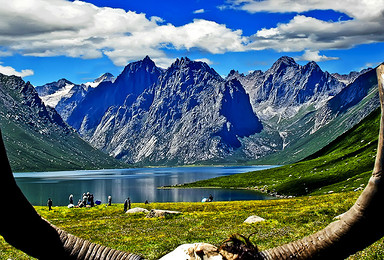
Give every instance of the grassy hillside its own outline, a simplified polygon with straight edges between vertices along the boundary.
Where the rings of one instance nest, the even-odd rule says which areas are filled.
[[[340,113],[334,120],[311,135],[303,135],[300,139],[295,141],[290,145],[288,145],[285,149],[266,156],[252,162],[254,164],[288,164],[296,162],[316,152],[334,140],[339,136],[345,133],[346,129],[350,129],[355,125],[366,117],[370,112],[368,111],[375,111],[379,106],[378,90],[376,85],[373,85],[368,93],[360,102],[343,113]],[[304,117],[299,121],[294,123],[289,131],[295,132],[297,126],[300,130],[300,126],[309,131],[306,125],[306,121],[311,120],[311,115],[307,114],[308,118]]]
[[[373,166],[376,153],[378,134],[380,115],[380,111],[376,110],[360,123],[315,154],[300,162],[272,169],[229,176],[216,178],[197,182],[184,185],[184,187],[199,187],[252,188],[280,194],[297,196],[311,194],[321,194],[332,192],[348,191],[362,189],[366,184],[370,176]]]
[[[17,124],[0,116],[0,125],[9,160],[13,171],[16,172],[41,171],[66,170],[92,169],[107,168],[117,168],[128,167],[127,165],[107,155],[100,151],[93,148],[74,133],[64,135],[59,132],[52,132],[49,136],[33,131],[28,127],[21,124]]]
[[[107,155],[93,148],[79,137],[62,119],[54,109],[45,106],[37,94],[33,86],[28,82],[24,82],[21,78],[14,76],[7,76],[0,73],[0,127],[12,169],[17,172],[24,171],[41,171],[107,168],[127,167],[128,166]]]

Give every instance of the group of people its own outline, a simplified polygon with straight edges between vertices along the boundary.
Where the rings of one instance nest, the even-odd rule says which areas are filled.
[[[88,205],[91,207],[95,206],[94,198],[93,194],[92,194],[89,192],[85,193],[83,193],[82,198],[83,199],[79,199],[78,203],[78,207],[86,207]]]
[[[96,203],[96,205],[102,204],[101,203],[101,201],[96,200],[95,202],[94,196],[92,193],[88,192],[87,193],[83,193],[82,198],[78,200],[78,202],[76,206],[74,204],[73,195],[72,193],[69,197],[69,203],[68,207],[78,207],[80,208],[89,206],[90,207],[94,207]]]

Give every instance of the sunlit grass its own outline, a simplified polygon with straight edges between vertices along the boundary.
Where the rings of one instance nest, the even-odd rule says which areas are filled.
[[[140,204],[133,204],[133,207],[138,207],[174,210],[183,212],[183,214],[168,218],[145,218],[145,214],[124,214],[122,204],[116,204],[109,207],[103,205],[93,208],[71,209],[64,207],[54,207],[54,211],[48,211],[46,207],[36,207],[38,213],[55,225],[73,234],[85,239],[114,248],[139,254],[148,259],[156,259],[176,248],[179,244],[198,242],[205,242],[218,245],[232,234],[238,233],[248,235],[252,234],[251,239],[261,250],[273,247],[311,234],[323,228],[332,221],[334,217],[346,211],[354,203],[360,192],[343,193],[317,196],[309,196],[291,199],[256,201],[223,202],[201,203],[153,203],[148,205]],[[26,255],[8,245],[1,238],[0,243],[0,259],[30,259]],[[379,259],[384,256],[383,249],[383,242],[380,241],[359,254],[357,259]],[[249,215],[257,215],[265,219],[265,222],[254,224],[244,224],[243,222]]]

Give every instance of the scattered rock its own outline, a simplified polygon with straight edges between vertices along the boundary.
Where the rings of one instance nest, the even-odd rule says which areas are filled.
[[[137,207],[135,208],[133,208],[126,211],[126,213],[130,213],[131,214],[145,212],[143,213],[147,213],[150,211],[148,210],[143,208]]]
[[[196,243],[192,244],[185,244],[181,245],[178,247],[173,251],[159,259],[162,260],[172,260],[176,259],[197,260],[222,260],[223,258],[220,254],[218,248],[210,244],[204,243]]]
[[[248,217],[244,222],[244,223],[248,223],[250,224],[260,222],[262,222],[266,220],[260,217],[255,215],[252,216]]]
[[[165,210],[161,210],[153,209],[147,214],[146,218],[163,217],[167,217],[169,216],[181,214],[181,212],[175,211]]]

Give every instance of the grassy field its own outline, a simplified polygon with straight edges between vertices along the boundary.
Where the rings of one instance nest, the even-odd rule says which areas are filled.
[[[109,207],[102,205],[94,208],[68,209],[64,207],[54,207],[54,210],[49,212],[46,207],[36,207],[37,212],[56,225],[71,233],[88,240],[115,248],[140,254],[147,259],[157,259],[183,243],[206,242],[218,245],[232,234],[239,233],[247,236],[253,234],[250,240],[262,250],[308,235],[323,228],[332,221],[334,217],[346,211],[354,202],[360,192],[358,191],[316,196],[306,196],[298,198],[261,201],[224,202],[200,203],[153,203],[148,205],[140,204],[132,204],[136,207],[176,210],[183,214],[169,218],[145,218],[145,214],[124,214],[122,205],[113,205]],[[368,248],[349,258],[352,259],[384,259],[383,239]],[[11,247],[0,236],[0,259],[32,259],[23,253]],[[266,219],[265,223],[245,224],[243,222],[249,215],[257,215]]]

